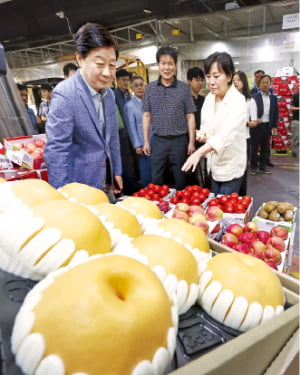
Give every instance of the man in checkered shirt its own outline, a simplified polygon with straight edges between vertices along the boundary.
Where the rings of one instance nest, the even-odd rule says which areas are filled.
[[[185,186],[185,173],[180,170],[185,161],[187,156],[193,153],[195,149],[195,118],[194,113],[196,109],[190,89],[187,83],[181,81],[176,78],[177,51],[173,48],[169,47],[162,47],[157,51],[156,58],[160,75],[158,80],[149,83],[146,89],[144,99],[143,131],[144,135],[144,151],[145,155],[151,155],[151,177],[153,183],[160,185],[164,184],[164,173],[168,165],[171,167],[174,179],[175,187],[178,190],[182,190]],[[151,127],[153,134],[150,141],[150,131]]]

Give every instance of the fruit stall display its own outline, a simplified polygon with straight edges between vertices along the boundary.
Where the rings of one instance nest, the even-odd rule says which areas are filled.
[[[258,224],[252,221],[247,223],[243,226],[239,224],[232,224],[227,227],[226,232],[221,239],[221,243],[238,252],[250,255],[262,260],[270,266],[278,271],[282,271],[287,253],[289,242],[289,233],[286,228],[274,225],[270,231],[260,230]]]

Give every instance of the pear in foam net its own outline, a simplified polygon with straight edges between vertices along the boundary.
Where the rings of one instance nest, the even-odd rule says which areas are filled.
[[[100,203],[87,207],[98,216],[109,232],[112,239],[112,244],[113,248],[119,241],[125,241],[142,235],[142,229],[135,215],[129,211],[115,204],[107,203]]]
[[[278,277],[269,266],[262,261],[254,257],[240,253],[223,253],[215,256],[207,262],[205,271],[201,274],[199,294],[198,302],[206,312],[218,321],[232,328],[242,331],[246,331],[262,323],[283,312],[285,300],[282,286]]]
[[[158,220],[163,218],[163,214],[155,203],[144,198],[140,197],[128,197],[121,201],[116,204],[128,210],[136,216],[139,222],[142,226],[142,230],[145,231],[148,226],[152,224]]]
[[[41,279],[51,271],[69,263],[80,260],[92,255],[102,253],[106,253],[111,251],[111,240],[108,231],[98,218],[87,208],[77,203],[64,199],[44,202],[30,208],[31,217],[25,216],[23,222],[19,219],[19,225],[15,227],[13,219],[6,221],[0,228],[0,234],[2,249],[8,261],[2,263],[3,269],[21,276],[36,279]]]
[[[126,246],[122,243],[117,246],[114,251],[119,254],[130,256],[145,263],[156,273],[163,283],[169,295],[175,294],[177,301],[179,314],[186,312],[196,301],[198,294],[198,286],[200,270],[198,268],[197,260],[190,251],[181,244],[171,239],[152,234],[148,234],[132,239],[131,243]]]
[[[55,375],[84,374],[142,375],[151,374],[163,375],[172,358],[176,344],[176,337],[178,320],[176,308],[170,300],[161,282],[150,268],[131,258],[118,255],[109,254],[101,256],[94,256],[79,264],[67,267],[52,273],[32,289],[26,297],[22,307],[16,318],[11,339],[12,349],[18,364],[25,375],[51,374]]]
[[[81,183],[74,182],[65,185],[58,190],[68,199],[75,202],[82,203],[87,205],[91,205],[100,203],[105,202],[110,202],[105,192],[100,189]]]
[[[29,207],[33,205],[38,204],[42,202],[57,199],[65,199],[63,195],[57,190],[45,181],[38,179],[27,179],[15,181],[7,182],[0,185],[0,215],[5,214],[3,215],[9,214],[9,210],[15,210],[14,215],[21,210],[25,210]]]
[[[212,256],[208,240],[203,230],[199,227],[190,224],[179,219],[173,218],[168,219],[164,219],[156,222],[152,225],[149,225],[144,234],[156,234],[167,238],[171,238],[184,245],[187,249],[191,251],[196,258],[199,264],[205,263]]]

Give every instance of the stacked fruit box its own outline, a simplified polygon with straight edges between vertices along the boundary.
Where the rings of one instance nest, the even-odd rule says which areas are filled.
[[[39,169],[43,168],[44,160],[43,154],[44,148],[46,142],[46,138],[45,134],[39,134],[39,135],[19,137],[13,138],[4,138],[5,155],[14,163],[20,166],[30,169]]]
[[[292,132],[291,121],[291,116],[290,107],[292,100],[292,95],[299,90],[299,82],[296,76],[282,76],[273,78],[272,82],[272,86],[274,94],[277,95],[279,114],[278,129],[277,127],[278,135],[272,137],[272,141],[273,149],[278,151],[285,152],[291,149],[291,136]]]

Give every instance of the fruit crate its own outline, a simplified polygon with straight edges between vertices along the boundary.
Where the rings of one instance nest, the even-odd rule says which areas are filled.
[[[46,134],[40,134],[38,135],[29,136],[10,138],[6,138],[2,141],[4,141],[5,153],[8,158],[14,163],[25,168],[32,169],[39,169],[43,168],[45,164],[43,156],[43,151],[37,153],[36,150],[42,148],[46,142]],[[43,146],[37,146],[36,144],[39,140]],[[33,146],[31,150],[27,149],[30,145]]]

